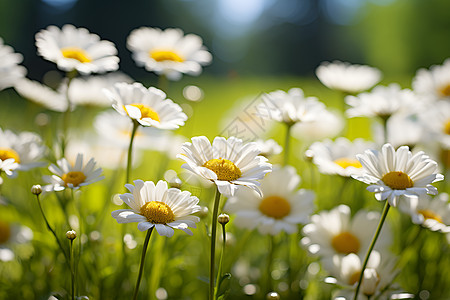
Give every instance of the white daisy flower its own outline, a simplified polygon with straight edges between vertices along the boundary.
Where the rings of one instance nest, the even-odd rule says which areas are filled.
[[[23,61],[22,55],[18,53],[15,53],[13,48],[3,43],[3,39],[0,38],[0,90],[10,87],[14,86],[15,82],[25,76],[26,71],[25,67],[17,65]]]
[[[362,93],[356,96],[347,96],[345,99],[346,103],[351,107],[347,109],[346,113],[350,118],[355,117],[374,117],[387,118],[398,112],[409,110],[413,106],[419,101],[413,92],[408,89],[403,89],[397,84],[393,83],[388,86],[377,86],[370,92]]]
[[[437,189],[430,184],[437,181],[443,180],[443,175],[435,173],[438,167],[437,163],[429,158],[424,152],[420,151],[413,155],[407,146],[401,146],[396,152],[391,144],[384,144],[381,151],[373,150],[366,150],[364,154],[358,154],[357,158],[363,166],[364,170],[364,174],[359,176],[351,176],[356,179],[370,185],[367,190],[375,193],[375,198],[379,201],[388,199],[389,203],[393,206],[397,206],[399,196],[416,196],[426,194],[437,195]]]
[[[273,114],[270,114],[273,119],[279,122],[283,122],[287,124],[294,124],[298,122],[309,122],[316,121],[321,113],[326,109],[325,104],[321,102],[315,97],[305,97],[301,88],[293,88],[286,92],[279,90],[272,92],[267,95],[277,109],[277,113]]]
[[[215,183],[220,193],[232,197],[239,186],[246,186],[256,191],[261,194],[259,187],[259,180],[263,178],[265,174],[271,172],[272,167],[265,157],[259,156],[260,150],[255,143],[244,144],[242,140],[234,137],[226,139],[223,137],[216,137],[212,143],[204,136],[192,137],[192,143],[184,143],[181,149],[181,153],[176,157],[187,162],[181,167],[197,175]]]
[[[181,191],[175,188],[168,188],[167,182],[163,181],[159,181],[156,185],[150,181],[135,180],[134,185],[128,184],[125,185],[130,192],[118,196],[132,209],[121,209],[112,212],[112,216],[116,219],[118,223],[127,223],[138,222],[138,230],[145,231],[154,227],[161,236],[171,237],[174,233],[174,229],[180,229],[192,236],[192,232],[188,227],[196,228],[196,223],[200,221],[199,217],[190,215],[200,210],[199,201],[197,197],[193,196],[187,191]]]
[[[67,111],[68,103],[65,95],[58,91],[56,91],[45,85],[33,80],[26,78],[22,78],[15,83],[14,87],[18,94],[24,98],[53,111],[62,112]]]
[[[9,159],[14,159],[14,162],[18,164],[17,168],[14,168],[15,170],[26,171],[33,168],[45,165],[45,162],[39,161],[43,159],[47,149],[43,144],[42,139],[37,134],[30,132],[23,132],[16,134],[9,130],[2,130],[0,127],[0,160],[3,161],[2,165]],[[12,166],[11,162],[6,165]]]
[[[44,57],[45,59],[56,63],[58,68],[67,72],[75,70],[84,75],[95,73],[103,73],[109,71],[116,71],[119,67],[119,59],[116,55],[117,51],[113,43],[105,40],[100,40],[99,36],[91,33],[85,28],[77,28],[70,24],[66,24],[60,29],[55,26],[50,26],[36,34],[36,45],[38,49],[38,54]]]
[[[311,254],[318,255],[324,258],[330,259],[335,254],[343,256],[352,253],[360,256],[364,256],[371,242],[372,238],[380,218],[379,212],[368,212],[364,210],[359,210],[352,218],[350,208],[345,205],[340,205],[330,211],[323,211],[318,214],[311,216],[311,223],[307,224],[303,229],[304,237],[301,242]],[[375,246],[375,249],[384,249],[391,245],[391,234],[389,224],[385,224]]]
[[[282,152],[282,148],[275,140],[271,139],[266,140],[260,139],[254,141],[261,150],[260,156],[261,155],[268,158],[274,155],[280,154]]]
[[[431,137],[432,140],[437,141],[446,149],[450,149],[450,101],[440,101],[428,106],[427,109],[418,114],[420,119],[424,125],[427,132]]]
[[[353,94],[361,92],[369,89],[379,82],[381,79],[381,73],[378,69],[364,65],[352,64],[347,62],[333,61],[332,63],[328,62],[323,62],[316,70],[316,75],[321,82],[326,86],[331,89],[337,90]]]
[[[327,138],[332,138],[337,136],[343,129],[345,125],[345,121],[340,114],[333,111],[329,111],[328,109],[324,109],[317,115],[314,121],[306,122],[301,122],[297,123],[292,127],[291,131],[293,136],[298,139],[304,141],[316,141],[321,140]]]
[[[14,259],[15,255],[13,250],[15,245],[29,242],[33,237],[33,233],[31,229],[25,226],[16,224],[12,224],[3,220],[0,220],[0,261],[6,262]]]
[[[432,231],[438,231],[444,233],[450,233],[450,210],[449,195],[446,193],[441,193],[433,198],[427,195],[423,195],[416,197],[411,197],[401,203],[399,209],[410,215],[413,223],[420,225]]]
[[[136,121],[143,126],[152,126],[157,128],[173,130],[183,126],[188,117],[184,114],[180,106],[171,100],[166,98],[166,94],[162,91],[153,87],[147,89],[140,83],[135,82],[134,84],[120,83],[115,84],[112,89],[105,89],[103,90],[107,97],[111,100],[113,108],[122,115],[127,115],[132,119]]]
[[[339,137],[334,141],[328,139],[322,142],[316,142],[311,145],[309,149],[313,155],[313,163],[317,165],[321,173],[326,174],[336,174],[345,177],[349,177],[353,174],[363,174],[362,166],[356,158],[356,154],[358,154],[369,148],[373,148],[373,143],[364,141],[363,139],[355,139],[353,142],[343,137]]]
[[[132,52],[132,56],[138,66],[143,66],[148,71],[154,72],[159,75],[164,75],[171,80],[179,80],[183,74],[187,74],[197,76],[202,72],[202,66],[209,64],[212,60],[212,56],[203,45],[202,39],[198,36],[193,34],[184,35],[183,30],[170,28],[163,31],[158,28],[141,27],[132,31],[127,39],[127,47]]]
[[[441,100],[450,99],[450,59],[446,59],[442,65],[434,65],[429,68],[431,69],[419,69],[413,79],[412,84],[413,90],[418,94],[422,96],[426,99],[433,100]]]
[[[297,232],[298,228],[297,224],[306,224],[309,220],[309,215],[313,212],[314,208],[313,200],[316,197],[312,191],[302,189],[297,190],[300,181],[300,177],[292,166],[288,166],[283,168],[278,167],[274,167],[272,173],[265,176],[261,183],[260,188],[263,196],[261,197],[253,191],[248,189],[239,189],[236,193],[234,197],[229,198],[224,209],[225,211],[236,214],[234,221],[237,227],[252,229],[257,228],[261,234],[266,234],[275,235],[282,231],[291,234]]]
[[[66,158],[63,158],[57,161],[57,165],[53,164],[49,165],[49,170],[55,175],[47,176],[48,175],[43,176],[44,181],[50,184],[42,188],[47,191],[61,191],[67,188],[74,189],[79,189],[80,187],[88,185],[98,181],[104,179],[104,176],[101,176],[102,170],[101,168],[95,169],[96,163],[92,157],[84,166],[83,161],[83,154],[78,154],[74,165],[70,164]]]

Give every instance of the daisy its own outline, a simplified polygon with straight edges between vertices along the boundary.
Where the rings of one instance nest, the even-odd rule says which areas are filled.
[[[433,198],[427,195],[422,195],[418,197],[411,197],[407,199],[407,201],[402,202],[399,208],[404,212],[410,215],[413,223],[420,225],[432,231],[438,231],[444,233],[450,233],[450,210],[449,195],[446,193],[442,193]]]
[[[216,137],[212,143],[204,136],[192,137],[192,143],[184,143],[181,149],[181,153],[176,157],[187,162],[181,167],[197,175],[215,183],[220,193],[232,197],[239,186],[246,186],[256,191],[261,194],[258,180],[262,179],[265,174],[271,172],[271,165],[265,157],[259,156],[260,150],[255,143],[244,144],[242,140],[234,137],[226,139],[223,137]]]
[[[280,154],[282,152],[282,148],[275,140],[271,139],[266,140],[260,139],[259,139],[254,142],[258,145],[257,146],[261,149],[261,151],[260,155],[265,157],[268,158],[274,155]]]
[[[237,227],[252,229],[257,228],[261,234],[266,234],[275,235],[284,230],[288,234],[296,233],[298,229],[297,224],[306,224],[309,220],[309,215],[313,212],[314,208],[313,201],[316,195],[311,191],[302,189],[297,190],[300,181],[300,177],[292,166],[287,166],[283,168],[277,167],[261,181],[261,191],[264,196],[261,197],[249,189],[241,189],[237,191],[234,197],[229,198],[224,209],[224,210],[237,215],[234,221]]]
[[[104,176],[101,176],[102,170],[101,168],[95,169],[96,163],[92,157],[84,166],[83,161],[83,154],[78,154],[74,165],[70,164],[66,158],[63,158],[57,161],[57,165],[53,164],[49,165],[49,170],[55,175],[49,176],[45,175],[43,178],[45,182],[50,184],[42,188],[46,191],[61,191],[67,188],[74,189],[79,189],[80,187],[88,185],[98,181],[104,179]]]
[[[132,31],[127,39],[127,47],[132,52],[132,56],[138,66],[143,66],[147,71],[154,72],[159,75],[163,75],[172,80],[179,80],[183,73],[196,76],[202,72],[202,66],[209,64],[212,60],[212,56],[203,45],[202,39],[198,36],[193,34],[184,35],[183,30],[170,28],[163,31],[158,28],[141,27]]]
[[[39,160],[43,159],[47,149],[43,144],[42,139],[37,134],[30,132],[23,132],[16,134],[9,130],[2,130],[0,127],[0,160],[4,162],[9,159],[14,159],[14,162],[18,164],[15,170],[26,171],[36,167],[43,166],[45,163]],[[6,164],[12,167],[11,163]]]
[[[424,125],[427,132],[431,137],[431,139],[435,141],[439,141],[439,144],[448,150],[450,147],[450,102],[446,101],[440,101],[428,106],[427,109],[418,114],[419,118]]]
[[[364,154],[359,154],[356,156],[364,168],[364,174],[351,177],[370,185],[367,190],[375,193],[375,198],[379,201],[388,199],[390,205],[397,206],[399,196],[416,196],[426,194],[437,195],[437,189],[430,184],[437,181],[443,180],[443,175],[435,173],[438,167],[437,163],[429,158],[424,152],[420,151],[413,155],[407,146],[402,146],[396,151],[391,144],[384,144],[381,151],[373,150],[366,150]]]
[[[363,152],[365,149],[372,148],[373,143],[367,142],[361,139],[356,139],[352,142],[344,137],[340,137],[333,141],[328,139],[322,142],[316,142],[311,145],[309,149],[313,155],[313,163],[317,165],[321,173],[326,174],[336,174],[345,177],[349,177],[353,174],[362,174],[362,166],[356,158],[356,154]]]
[[[307,224],[303,229],[304,237],[301,242],[311,254],[318,255],[324,258],[330,259],[335,254],[343,256],[352,253],[363,256],[369,247],[374,232],[378,224],[380,218],[380,214],[376,212],[368,212],[364,210],[360,210],[351,218],[351,212],[349,207],[345,205],[340,205],[330,211],[323,211],[318,214],[311,216],[311,223]],[[381,236],[376,245],[376,249],[384,249],[391,245],[391,236],[389,226],[384,226]]]
[[[114,71],[118,69],[119,58],[116,56],[117,50],[112,42],[101,40],[99,36],[91,33],[85,28],[77,28],[72,25],[66,24],[60,29],[55,26],[50,26],[36,34],[36,44],[39,54],[45,59],[56,63],[58,68],[64,71],[69,72],[75,70],[84,75],[95,73],[103,73],[109,71]]]
[[[156,185],[150,181],[135,180],[134,185],[128,184],[125,185],[130,192],[118,196],[132,209],[121,209],[112,212],[112,216],[116,219],[118,223],[125,223],[138,222],[138,230],[145,231],[154,227],[161,236],[171,237],[174,233],[174,229],[180,229],[190,235],[193,235],[189,227],[196,228],[195,223],[200,221],[199,217],[190,215],[200,210],[199,201],[197,197],[193,196],[187,191],[181,191],[175,188],[168,188],[166,181],[159,181]]]
[[[23,66],[17,65],[23,61],[22,55],[18,53],[15,53],[13,48],[3,43],[3,39],[0,38],[0,90],[10,87],[14,85],[16,81],[25,76],[26,70]]]
[[[379,82],[381,79],[381,73],[378,69],[364,65],[351,64],[347,62],[333,61],[332,63],[328,62],[323,62],[316,70],[316,75],[323,84],[329,88],[352,94],[361,92],[369,89]]]
[[[304,141],[316,141],[321,140],[327,138],[332,138],[338,135],[343,129],[345,124],[344,120],[339,113],[334,112],[327,109],[324,109],[317,115],[314,121],[296,123],[293,127],[291,131],[293,136],[298,139]]]
[[[45,85],[33,80],[26,78],[22,78],[15,83],[14,88],[18,94],[24,98],[44,107],[50,110],[59,112],[63,112],[67,111],[68,104],[65,95],[58,91],[56,91]]]
[[[104,92],[111,102],[114,109],[122,115],[126,115],[132,119],[137,121],[141,126],[151,126],[162,129],[167,129],[172,130],[183,126],[188,117],[184,114],[180,106],[171,100],[166,98],[166,94],[162,91],[153,87],[147,89],[140,83],[136,82],[132,84],[122,83],[117,83],[110,89],[105,89]]]
[[[422,96],[426,99],[433,100],[439,100],[450,99],[450,59],[446,59],[442,65],[435,65],[430,67],[430,69],[419,69],[413,79],[412,84],[414,91],[418,94]]]
[[[388,86],[377,86],[370,92],[362,93],[357,96],[347,96],[345,99],[346,103],[351,107],[347,109],[346,113],[350,118],[355,117],[379,117],[383,119],[386,119],[398,112],[408,110],[412,106],[416,105],[419,100],[411,90],[407,89],[403,89],[397,84],[393,83]]]
[[[5,262],[13,260],[15,256],[13,249],[15,245],[29,242],[33,237],[33,233],[31,229],[25,226],[20,225],[16,224],[12,224],[3,220],[0,220],[0,261]]]

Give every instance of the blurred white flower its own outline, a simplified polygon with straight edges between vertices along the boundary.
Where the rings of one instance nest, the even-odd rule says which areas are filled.
[[[119,67],[119,59],[116,55],[117,51],[113,43],[105,40],[100,40],[99,36],[91,33],[85,28],[77,28],[69,24],[65,24],[61,29],[55,26],[50,26],[42,30],[36,34],[36,45],[38,49],[38,54],[44,57],[45,59],[56,63],[58,68],[67,72],[75,70],[83,75],[87,75],[93,73],[103,73],[109,71],[116,71]]]
[[[364,65],[352,64],[347,62],[333,61],[332,63],[328,62],[323,62],[316,70],[316,75],[321,82],[326,86],[331,89],[337,90],[349,93],[358,93],[369,89],[379,82],[381,79],[381,73],[378,69]]]
[[[442,65],[434,65],[427,69],[419,69],[413,79],[412,84],[413,90],[424,98],[431,101],[440,100],[450,100],[450,59],[446,59]]]
[[[265,234],[276,235],[282,231],[291,234],[297,232],[298,229],[297,224],[306,224],[309,220],[309,215],[313,212],[314,208],[313,200],[316,197],[312,191],[302,189],[298,190],[298,186],[300,182],[300,177],[292,166],[288,166],[283,168],[275,167],[271,173],[265,176],[261,182],[260,188],[263,196],[261,197],[252,190],[246,189],[239,189],[234,196],[227,200],[224,210],[237,215],[233,222],[236,226],[252,230],[256,227],[261,234]]]
[[[439,101],[439,102],[431,104],[424,110],[418,114],[419,119],[421,120],[424,125],[428,135],[430,136],[431,140],[437,141],[441,146],[446,149],[450,149],[450,101]]]
[[[66,111],[68,106],[68,102],[65,95],[58,91],[56,91],[45,85],[33,80],[26,78],[22,78],[15,83],[14,87],[18,94],[26,99],[38,104],[48,109],[53,111],[62,112]]]
[[[143,66],[147,71],[154,72],[159,75],[163,75],[172,80],[179,80],[183,74],[187,74],[197,76],[202,72],[202,66],[209,64],[212,60],[212,56],[203,45],[202,39],[198,36],[193,34],[189,34],[185,35],[181,29],[175,29],[171,28],[164,30],[157,28],[142,27],[132,31],[127,39],[127,48],[132,51],[132,56],[138,66]]]
[[[305,141],[314,141],[321,140],[327,138],[332,138],[337,136],[343,129],[345,125],[344,119],[337,113],[324,108],[317,116],[316,120],[309,122],[301,122],[297,123],[292,127],[291,132],[294,137],[300,140]]]
[[[26,72],[26,68],[17,64],[21,63],[23,60],[22,54],[15,53],[13,48],[7,45],[5,45],[2,38],[0,38],[0,91],[6,88],[14,86],[15,82],[25,76]]]
[[[254,141],[261,150],[260,156],[261,155],[268,158],[274,155],[280,154],[282,152],[282,148],[275,140],[271,139],[266,140],[260,139]]]
[[[13,249],[16,244],[21,244],[29,242],[33,237],[33,233],[31,229],[25,226],[10,223],[0,219],[0,261],[6,262],[13,260],[15,256]]]

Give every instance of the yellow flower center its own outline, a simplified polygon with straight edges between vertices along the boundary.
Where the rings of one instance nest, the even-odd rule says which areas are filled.
[[[399,190],[405,189],[408,188],[413,187],[413,182],[408,175],[400,171],[393,171],[384,175],[381,179],[384,183],[392,189]]]
[[[278,196],[269,196],[264,198],[261,202],[259,206],[259,210],[264,214],[268,216],[276,219],[280,219],[290,214],[291,208],[290,204],[285,198]]]
[[[348,283],[349,285],[353,285],[359,281],[359,279],[361,272],[359,271],[354,272],[350,277],[349,276]]]
[[[354,159],[344,158],[340,158],[335,160],[334,159],[334,163],[340,166],[345,169],[349,167],[359,168],[363,168],[362,167],[361,163],[358,160]]]
[[[444,133],[448,135],[450,135],[450,118],[449,121],[448,119],[444,125]]]
[[[238,179],[242,174],[240,170],[234,163],[229,160],[221,158],[217,159],[212,159],[204,163],[203,166],[213,171],[217,176],[218,180],[225,181],[232,181]]]
[[[331,243],[332,247],[334,248],[336,252],[341,253],[346,255],[352,253],[356,253],[359,251],[360,247],[360,242],[358,238],[353,234],[349,232],[341,232],[333,237]]]
[[[140,213],[147,218],[148,221],[154,224],[166,224],[175,221],[175,216],[170,207],[166,203],[158,201],[151,201],[144,204],[140,209]]]
[[[5,222],[1,221],[0,222],[0,245],[6,243],[9,239],[11,235],[11,229],[9,224]]]
[[[146,118],[151,118],[151,119],[159,122],[160,121],[159,114],[156,112],[151,108],[143,104],[139,104],[135,103],[136,104],[131,104],[129,105],[139,109],[141,113],[141,119]],[[125,110],[126,112],[126,107]]]
[[[66,47],[61,49],[62,55],[66,58],[73,59],[77,60],[82,63],[88,63],[92,61],[92,60],[88,55],[85,50],[82,49],[77,47]]]
[[[418,214],[419,213],[423,216],[425,220],[430,219],[436,220],[437,222],[442,223],[443,223],[441,216],[440,216],[434,212],[430,210],[425,209],[423,210],[418,210]]]
[[[175,52],[170,50],[152,50],[149,52],[149,56],[153,59],[158,62],[166,61],[183,62],[184,60],[184,58]]]
[[[78,185],[82,183],[85,181],[86,177],[84,173],[79,171],[70,171],[62,176],[62,179],[65,183],[66,188],[69,185],[67,184],[71,184],[75,187],[80,186]]]
[[[439,92],[442,96],[447,97],[449,97],[450,95],[450,83],[447,84],[439,88]]]
[[[0,148],[0,160],[4,161],[4,160],[12,158],[16,161],[14,162],[20,163],[20,158],[18,153],[12,149],[8,148]]]

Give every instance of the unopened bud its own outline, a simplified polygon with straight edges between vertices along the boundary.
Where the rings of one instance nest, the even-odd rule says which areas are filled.
[[[35,195],[38,195],[42,193],[42,189],[41,185],[33,185],[31,189],[31,193]]]
[[[169,183],[170,187],[175,188],[176,188],[180,189],[182,185],[182,182],[180,178],[176,177],[175,177],[173,178],[169,181]]]
[[[269,292],[266,296],[266,299],[269,300],[278,300],[280,299],[280,295],[276,292],[272,291],[273,292]]]
[[[307,161],[311,162],[314,158],[314,152],[311,150],[306,150],[304,154],[304,159]]]
[[[220,214],[218,217],[218,222],[223,225],[227,224],[229,222],[230,218],[227,214]]]
[[[68,231],[67,230],[66,237],[70,240],[74,240],[77,236],[77,235],[76,231],[72,230]]]
[[[209,211],[208,207],[204,206],[201,206],[201,207],[200,211],[197,212],[197,216],[201,218],[204,218],[208,216]]]

